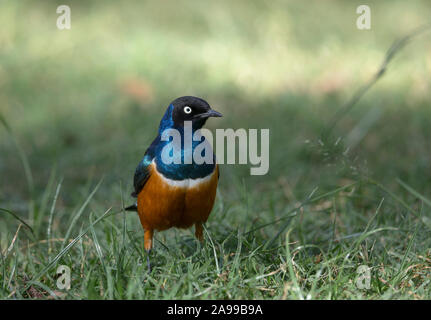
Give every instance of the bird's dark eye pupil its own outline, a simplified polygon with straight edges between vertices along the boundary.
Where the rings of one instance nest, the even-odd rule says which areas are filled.
[[[192,111],[191,107],[187,106],[184,107],[184,111],[186,114],[190,114]]]

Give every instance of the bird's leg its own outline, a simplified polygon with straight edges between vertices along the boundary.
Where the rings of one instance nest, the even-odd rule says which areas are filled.
[[[147,253],[147,264],[149,272],[151,272],[151,268],[150,259],[149,257],[151,252],[153,239],[153,230],[148,229],[150,230],[145,230],[144,235],[144,247]]]
[[[203,242],[204,238],[203,237],[203,229],[202,224],[201,222],[197,222],[196,224],[195,222],[195,235],[197,239],[201,242]]]
[[[146,250],[147,256],[147,263],[148,271],[151,272],[152,268],[151,269],[150,259],[149,257],[151,252],[151,248],[150,250]]]

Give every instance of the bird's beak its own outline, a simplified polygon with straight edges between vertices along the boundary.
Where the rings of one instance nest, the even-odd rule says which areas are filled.
[[[214,110],[210,109],[210,110],[204,113],[199,115],[200,118],[218,117],[222,117],[222,114]]]

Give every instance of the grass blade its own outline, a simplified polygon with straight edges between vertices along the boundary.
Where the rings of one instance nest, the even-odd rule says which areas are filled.
[[[93,227],[99,222],[106,217],[109,212],[110,212],[111,208],[110,207],[103,215],[98,218],[92,223],[91,223],[89,227],[82,232],[74,239],[53,258],[38,274],[35,275],[31,281],[32,282],[36,281],[41,277],[55,265],[76,243],[91,230],[92,226]],[[27,284],[22,291],[23,292],[27,291],[28,289],[31,285]]]
[[[20,222],[25,226],[34,234],[33,230],[28,223],[27,223],[16,214],[13,212],[9,210],[2,208],[0,208],[0,212],[3,212],[9,214],[19,221]]]
[[[216,266],[218,276],[219,275],[221,274],[219,266],[218,259],[215,246],[213,241],[205,225],[203,225],[205,231],[208,236],[209,239],[213,248],[213,252]]]
[[[58,197],[62,184],[62,179],[57,186],[56,192],[54,196],[53,202],[51,208],[49,218],[47,231],[48,249],[48,254],[50,254],[52,249],[51,238],[51,230],[53,221],[53,217],[55,209],[56,204]]]
[[[84,203],[73,218],[72,222],[71,222],[69,227],[64,238],[61,249],[63,249],[71,233],[72,229],[87,206],[94,195],[97,191],[101,184],[103,180],[103,177],[99,182],[94,189],[87,198]]]
[[[431,207],[431,200],[430,200],[418,192],[401,180],[397,178],[397,182],[404,188],[417,198],[421,200],[426,204]]]

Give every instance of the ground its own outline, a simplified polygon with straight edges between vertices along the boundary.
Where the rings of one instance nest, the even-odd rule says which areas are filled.
[[[431,290],[431,185],[430,32],[416,37],[392,59],[384,75],[341,119],[333,116],[378,69],[388,49],[394,41],[429,21],[430,7],[427,1],[371,1],[372,30],[361,31],[356,28],[356,7],[362,3],[351,1],[270,1],[225,1],[146,1],[89,3],[85,1],[71,1],[72,22],[70,31],[56,29],[58,1],[3,1],[0,5],[0,178],[0,298],[124,299],[429,299]],[[194,239],[193,230],[171,230],[156,234],[151,260],[154,269],[148,274],[143,243],[143,232],[136,214],[122,212],[122,206],[134,202],[130,195],[134,170],[155,135],[159,121],[168,103],[177,97],[189,94],[203,97],[225,117],[207,122],[209,128],[270,128],[270,169],[266,176],[250,176],[248,165],[221,165],[220,183],[215,206],[204,231],[205,241],[202,245]],[[61,265],[71,268],[70,290],[58,288],[56,270]]]

